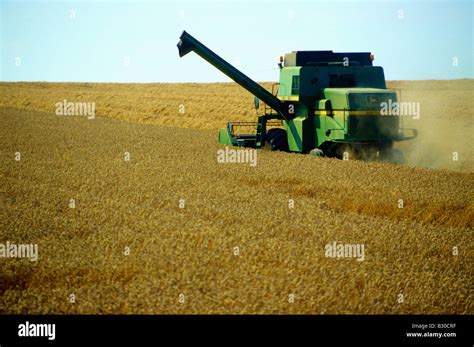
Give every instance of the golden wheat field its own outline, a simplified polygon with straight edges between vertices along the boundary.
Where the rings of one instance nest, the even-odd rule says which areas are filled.
[[[259,150],[257,165],[217,163],[216,154],[219,149],[216,130],[230,120],[254,120],[252,96],[234,84],[164,84],[0,83],[1,125],[0,129],[1,185],[0,243],[38,244],[39,259],[0,258],[0,313],[149,313],[162,314],[187,313],[394,314],[398,313],[473,314],[474,161],[472,152],[474,80],[451,81],[391,81],[388,86],[401,89],[403,100],[421,102],[421,119],[406,122],[420,130],[419,139],[399,145],[407,157],[408,165],[323,158]],[[55,103],[64,101],[96,102],[96,118],[55,115]],[[364,244],[365,259],[326,257],[325,246],[333,243]],[[452,161],[452,152],[459,153],[459,161]]]

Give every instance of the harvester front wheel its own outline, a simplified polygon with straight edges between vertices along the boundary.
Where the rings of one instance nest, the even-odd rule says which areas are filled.
[[[273,151],[289,151],[288,144],[287,135],[285,130],[278,128],[274,128],[269,130],[266,134],[266,138],[265,139],[268,144],[270,150]]]

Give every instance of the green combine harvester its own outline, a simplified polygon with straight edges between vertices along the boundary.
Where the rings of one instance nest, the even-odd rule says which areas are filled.
[[[196,53],[255,96],[255,108],[259,110],[259,99],[265,103],[265,113],[258,116],[258,122],[230,122],[219,131],[219,142],[224,145],[257,148],[268,147],[272,150],[307,153],[317,156],[327,156],[345,159],[380,159],[398,162],[402,160],[400,152],[392,148],[394,142],[408,140],[417,136],[416,129],[401,129],[401,117],[381,115],[381,103],[397,102],[396,90],[387,89],[383,69],[372,64],[373,55],[367,52],[349,53],[336,53],[332,51],[298,51],[286,54],[280,58],[280,78],[279,83],[274,84],[271,93],[213,52],[185,31],[182,32],[178,46],[180,58],[192,51]]]

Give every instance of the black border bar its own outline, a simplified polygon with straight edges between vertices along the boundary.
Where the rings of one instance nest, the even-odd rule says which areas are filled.
[[[380,345],[401,346],[473,346],[474,341],[473,322],[472,315],[305,315],[78,315],[0,315],[0,346],[4,347],[29,345],[44,346],[96,345],[100,343],[110,346],[114,343],[127,344],[134,346],[160,345],[168,341],[174,345],[189,341],[194,345],[213,341],[223,345],[242,343],[246,346],[260,340],[266,345],[274,341],[280,344],[286,340],[292,346],[320,345],[323,341],[335,346],[344,343],[355,346],[368,343]],[[19,325],[28,322],[32,324],[55,324],[55,340],[50,340],[46,337],[18,337]],[[406,333],[455,333],[457,337],[408,337]]]

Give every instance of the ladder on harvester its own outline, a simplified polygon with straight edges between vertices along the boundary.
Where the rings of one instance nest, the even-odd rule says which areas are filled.
[[[260,117],[258,123],[257,121],[256,142],[256,148],[260,148],[264,147],[265,142],[266,126],[266,120],[260,119]],[[272,89],[271,93],[276,97],[277,97],[280,83],[273,83],[272,85]],[[264,106],[264,111],[265,115],[274,115],[274,110],[265,103]]]
[[[264,138],[265,134],[265,126],[264,122],[259,120],[257,123],[256,140],[255,148],[259,148],[263,147],[265,140]]]
[[[279,89],[279,87],[280,83],[273,83],[272,85],[272,89],[271,93],[276,97],[277,97]],[[264,107],[265,114],[271,114],[273,113],[273,109],[270,107],[269,107],[265,102]]]

